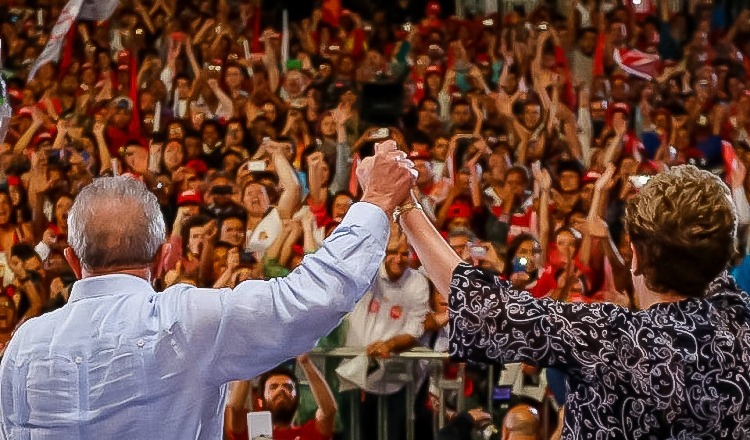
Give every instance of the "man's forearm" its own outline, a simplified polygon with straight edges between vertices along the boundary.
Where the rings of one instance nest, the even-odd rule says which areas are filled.
[[[447,298],[449,294],[452,276],[455,269],[462,261],[459,257],[438,232],[424,213],[418,210],[411,210],[403,213],[399,221],[410,244],[416,252],[424,266],[430,279],[441,294]]]
[[[316,417],[318,423],[327,426],[321,426],[326,434],[332,433],[335,427],[335,415],[337,410],[337,406],[333,392],[320,371],[309,358],[305,358],[299,360],[299,365],[303,371],[310,385],[311,392],[319,410],[320,417]]]

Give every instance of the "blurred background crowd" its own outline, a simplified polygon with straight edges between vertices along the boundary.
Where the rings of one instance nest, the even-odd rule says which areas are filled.
[[[362,193],[354,177],[358,165],[381,142],[392,139],[413,160],[419,173],[415,194],[437,229],[464,260],[490,270],[535,297],[574,302],[606,301],[633,308],[630,275],[631,246],[621,220],[626,202],[652,176],[674,165],[692,164],[720,175],[731,189],[740,215],[742,240],[733,271],[743,289],[749,287],[744,228],[750,218],[748,166],[750,162],[750,13],[747,1],[709,0],[441,1],[407,0],[296,2],[248,0],[121,0],[105,21],[75,20],[59,41],[62,49],[54,60],[35,66],[63,9],[63,0],[9,0],[0,5],[2,72],[13,113],[0,156],[0,344],[3,348],[23,321],[64,306],[75,278],[65,260],[67,214],[79,190],[97,177],[127,174],[144,182],[158,197],[169,231],[156,271],[158,289],[179,283],[228,289],[243,281],[284,276],[319,247]],[[320,347],[363,347],[373,360],[419,346],[441,351],[447,349],[447,306],[431,287],[407,241],[394,226],[385,261],[373,289]],[[321,374],[305,357],[296,363],[309,385],[303,391],[290,375],[293,391],[269,378],[232,385],[227,420],[228,436],[242,435],[244,411],[260,407],[311,432],[302,438],[349,438],[349,401],[338,392],[338,377],[328,365]],[[464,395],[475,403],[488,401],[487,381],[506,383],[513,391],[494,390],[494,401],[526,404],[507,413],[489,407],[453,416],[443,438],[463,438],[476,421],[484,428],[493,417],[499,430],[541,438],[540,414],[555,411],[564,404],[564,376],[523,365],[488,379],[484,366],[467,366]],[[393,439],[402,435],[405,386],[381,384],[362,394],[364,437],[377,431],[373,396],[388,395]],[[433,384],[416,373],[417,438],[433,438],[430,419],[438,408]]]

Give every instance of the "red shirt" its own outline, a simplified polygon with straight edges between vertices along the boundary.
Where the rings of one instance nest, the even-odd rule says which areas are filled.
[[[285,429],[274,429],[273,434],[273,440],[330,440],[333,436],[323,436],[317,431],[316,422],[314,419],[301,426],[293,427]],[[226,430],[227,440],[248,440],[248,434],[247,430],[240,433],[234,433],[230,430]]]

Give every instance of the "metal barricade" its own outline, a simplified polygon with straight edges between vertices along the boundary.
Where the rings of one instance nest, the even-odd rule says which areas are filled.
[[[431,350],[422,348],[416,348],[399,354],[393,355],[392,359],[402,361],[409,361],[409,365],[413,367],[418,361],[425,360],[429,362],[430,376],[439,389],[440,409],[438,417],[433,419],[434,433],[445,425],[444,411],[445,405],[445,391],[457,390],[457,412],[465,410],[464,390],[465,370],[464,365],[460,364],[456,380],[449,380],[444,378],[444,364],[448,359],[448,354],[444,352],[435,352]],[[406,415],[407,440],[414,440],[416,385],[412,374],[413,368],[389,374],[391,378],[400,382],[405,382],[407,388]],[[364,347],[344,347],[331,350],[315,349],[308,354],[323,372],[325,371],[326,358],[353,358],[366,352]],[[360,440],[360,392],[350,392],[351,412],[349,422],[350,440]],[[380,440],[387,440],[388,421],[386,403],[386,396],[378,396],[377,408],[379,421],[378,435]],[[490,384],[490,396],[492,385]]]

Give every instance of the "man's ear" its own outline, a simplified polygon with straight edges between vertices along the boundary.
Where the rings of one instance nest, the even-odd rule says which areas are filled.
[[[72,248],[68,247],[64,249],[64,255],[70,267],[73,271],[77,279],[82,279],[82,274],[81,265],[79,259],[75,253]]]
[[[160,276],[159,271],[162,262],[164,251],[164,243],[158,247],[153,263],[152,261],[151,274],[151,281],[152,283]]]

